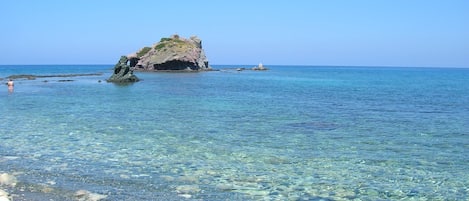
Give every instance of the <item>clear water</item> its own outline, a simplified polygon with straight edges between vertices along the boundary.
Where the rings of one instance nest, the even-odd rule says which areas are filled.
[[[399,200],[469,200],[469,69],[418,68],[322,67],[273,66],[266,72],[228,70],[199,73],[134,73],[144,81],[125,86],[97,81],[107,79],[112,71],[111,66],[0,66],[0,77],[16,74],[59,74],[104,72],[102,76],[74,77],[72,82],[58,82],[59,77],[30,80],[16,80],[14,93],[8,93],[6,85],[0,96],[0,171],[16,175],[19,184],[15,187],[2,187],[17,196],[17,200],[51,199],[72,201],[74,192],[81,189],[108,196],[105,200]]]

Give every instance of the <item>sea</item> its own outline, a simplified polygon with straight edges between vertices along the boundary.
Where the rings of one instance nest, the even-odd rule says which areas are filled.
[[[106,201],[143,200],[304,200],[322,201],[343,200],[469,200],[469,68],[366,67],[352,66],[294,66],[266,65],[268,71],[251,71],[249,66],[222,65],[212,66],[216,71],[189,73],[159,72],[133,72],[141,81],[126,86],[105,82],[113,72],[113,65],[42,65],[0,66],[0,76],[3,87],[0,87],[0,173],[14,178],[14,182],[0,184],[0,189],[7,191],[13,201],[72,200],[102,200]],[[15,79],[14,91],[9,91],[5,84],[9,75],[46,75],[35,79]],[[96,74],[87,76],[64,77],[48,75]]]

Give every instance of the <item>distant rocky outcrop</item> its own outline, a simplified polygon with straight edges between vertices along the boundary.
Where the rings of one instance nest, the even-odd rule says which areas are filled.
[[[115,65],[113,75],[107,80],[108,82],[121,83],[127,83],[138,82],[139,80],[134,74],[133,76],[133,71],[128,64],[129,60],[126,56],[121,56],[119,62]]]
[[[131,68],[136,70],[155,71],[172,71],[174,70],[178,71],[182,70],[195,71],[200,71],[211,70],[208,60],[202,47],[202,41],[197,36],[193,36],[188,39],[182,38],[177,35],[174,35],[169,38],[163,38],[151,47],[145,47],[134,53],[127,56]]]
[[[88,76],[99,76],[103,74],[104,73],[91,73],[87,74],[66,74],[48,75],[33,75],[29,74],[11,75],[5,78],[10,79],[21,79],[34,80],[37,78],[48,78],[65,77],[69,77]],[[3,79],[1,78],[0,78],[1,81]]]
[[[259,65],[252,68],[252,70],[267,70],[267,68],[262,65],[264,64],[260,63],[259,64]]]

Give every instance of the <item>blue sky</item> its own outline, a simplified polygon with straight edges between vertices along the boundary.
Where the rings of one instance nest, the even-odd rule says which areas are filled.
[[[199,0],[160,1],[144,0],[129,1],[109,0],[40,0],[14,0],[2,2],[0,9],[0,64],[6,65],[17,64],[115,64],[120,56],[134,52],[144,46],[152,45],[162,37],[166,37],[176,33],[183,37],[198,36],[203,40],[203,46],[211,64],[248,64],[253,65],[257,63],[287,65],[404,66],[431,67],[469,67],[469,1],[459,0],[301,0],[294,1],[256,0],[219,1]]]

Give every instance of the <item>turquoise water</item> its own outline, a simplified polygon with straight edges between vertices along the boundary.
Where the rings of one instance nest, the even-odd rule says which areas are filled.
[[[99,81],[108,78],[112,71],[110,66],[0,66],[0,78],[15,74],[59,74],[104,72],[101,76],[72,77],[73,82],[58,82],[59,78],[44,78],[33,80],[16,80],[14,93],[9,93],[6,86],[0,96],[2,120],[0,124],[0,172],[17,175],[18,183],[16,187],[2,187],[24,200],[43,199],[72,200],[75,192],[82,189],[107,196],[106,200],[469,200],[469,69],[275,66],[264,72],[227,70],[198,73],[135,73],[142,81],[131,85],[121,86]],[[214,66],[219,70],[229,66]]]

